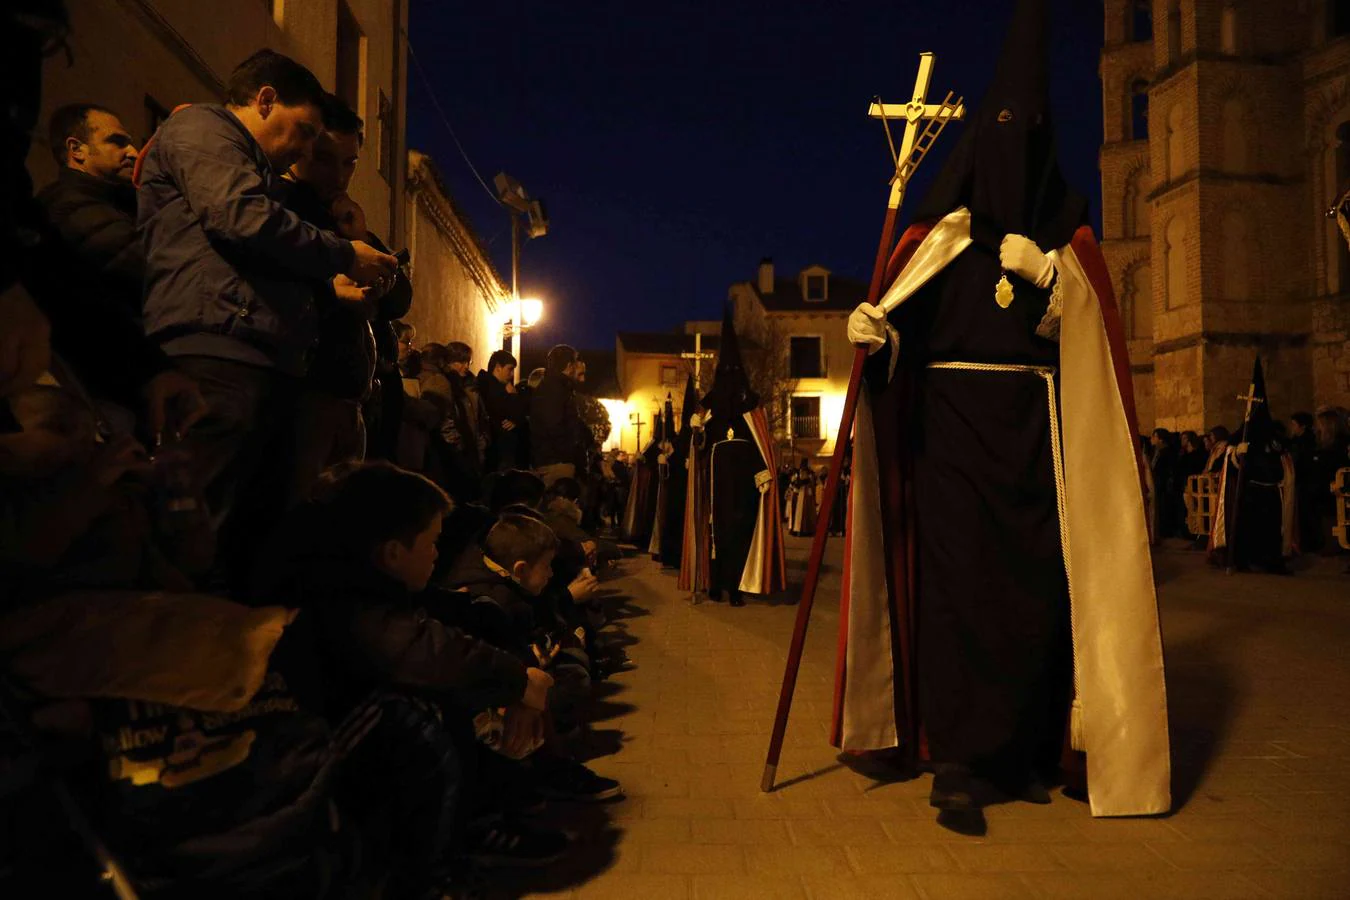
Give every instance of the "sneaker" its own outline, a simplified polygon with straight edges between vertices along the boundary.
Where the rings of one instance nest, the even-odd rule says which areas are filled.
[[[477,865],[488,868],[514,867],[531,868],[547,866],[561,859],[571,844],[571,839],[565,832],[527,827],[519,823],[500,821],[472,831],[468,838],[467,857]]]
[[[539,792],[548,799],[582,802],[601,802],[623,796],[623,789],[618,781],[598,775],[582,764],[568,760],[559,760],[548,765],[548,769],[540,771],[541,780]]]

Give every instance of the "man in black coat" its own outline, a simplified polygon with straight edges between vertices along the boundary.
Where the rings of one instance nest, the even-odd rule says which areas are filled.
[[[107,290],[90,302],[111,301],[139,323],[146,258],[136,234],[136,194],[131,175],[139,152],[126,128],[112,111],[93,104],[72,104],[56,109],[51,118],[47,136],[54,158],[61,169],[56,180],[37,194],[50,222],[73,251],[91,265],[104,281]]]
[[[485,369],[479,371],[476,377],[477,390],[489,424],[488,443],[485,462],[485,471],[491,473],[519,468],[521,463],[520,454],[521,430],[525,417],[522,396],[515,391],[516,358],[508,351],[498,350],[491,354]]]
[[[545,375],[537,388],[531,393],[529,410],[532,462],[547,487],[561,477],[576,477],[590,442],[590,435],[578,413],[574,380],[578,362],[577,350],[567,345],[558,345],[551,349],[546,359]]]

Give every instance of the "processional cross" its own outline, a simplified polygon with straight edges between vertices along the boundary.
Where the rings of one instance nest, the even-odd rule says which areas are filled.
[[[893,245],[898,214],[909,180],[950,121],[965,118],[964,101],[948,91],[940,104],[929,104],[927,97],[935,61],[933,52],[922,52],[912,98],[907,104],[885,104],[878,96],[870,106],[869,115],[883,122],[895,169],[890,184],[890,196],[866,302],[877,305],[882,291],[882,283]],[[772,791],[801,659],[807,627],[819,578],[834,504],[838,494],[843,463],[851,438],[867,349],[857,349],[826,485],[817,518],[817,525],[796,620],[760,790]],[[889,126],[892,119],[906,122],[900,146],[896,146]]]
[[[694,376],[696,389],[701,389],[700,379],[701,365],[702,360],[715,358],[715,354],[703,351],[701,341],[702,336],[701,332],[696,332],[694,336],[695,338],[695,347],[693,352],[683,352],[680,354],[681,358],[693,360]]]

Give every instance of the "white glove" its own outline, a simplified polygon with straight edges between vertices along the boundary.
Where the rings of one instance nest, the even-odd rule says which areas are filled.
[[[1000,262],[1003,269],[1013,273],[1042,289],[1049,288],[1054,278],[1054,267],[1050,260],[1033,241],[1024,236],[1010,234],[1005,237],[1000,248]]]
[[[887,343],[886,312],[881,307],[865,303],[859,305],[849,316],[847,328],[847,337],[852,344],[867,347],[869,355],[876,352]]]
[[[694,429],[700,429],[703,427],[704,421],[703,417],[697,413],[693,413],[690,418],[690,426]]]

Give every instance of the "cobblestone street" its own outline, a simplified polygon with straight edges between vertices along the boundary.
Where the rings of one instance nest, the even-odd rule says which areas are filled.
[[[742,610],[708,602],[694,607],[676,590],[674,577],[643,558],[624,561],[623,576],[609,583],[616,605],[625,596],[618,623],[638,668],[606,683],[593,741],[603,755],[590,762],[600,773],[622,779],[628,799],[591,815],[574,859],[519,888],[532,896],[615,898],[813,897],[924,898],[1337,898],[1350,896],[1350,678],[1342,659],[1350,639],[1350,583],[1341,562],[1319,561],[1291,578],[1251,575],[1228,577],[1203,565],[1202,555],[1178,550],[1159,553],[1158,568],[1168,668],[1176,812],[1160,819],[1093,820],[1085,806],[1057,794],[1051,806],[1005,805],[989,808],[987,838],[960,837],[937,826],[927,800],[930,777],[880,786],[839,765],[826,739],[836,634],[839,543],[834,541],[830,576],[819,592],[775,793],[760,794],[759,781],[796,606],[752,601]],[[790,581],[801,579],[807,541],[792,540]]]

